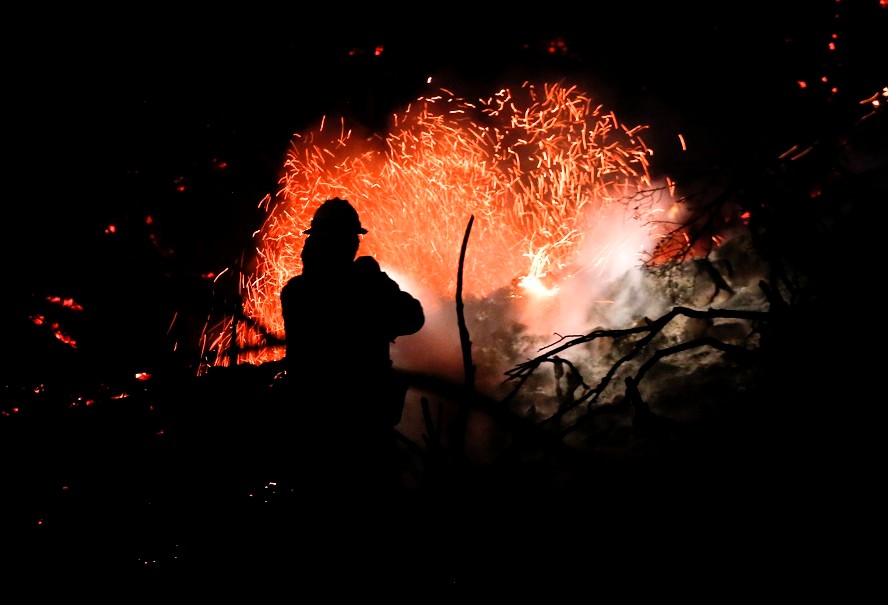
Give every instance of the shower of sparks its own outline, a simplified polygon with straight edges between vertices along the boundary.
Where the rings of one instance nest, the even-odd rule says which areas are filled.
[[[280,339],[284,335],[278,294],[287,280],[301,271],[302,234],[319,202],[336,196],[354,204],[369,234],[363,236],[360,254],[371,255],[408,290],[448,300],[455,294],[461,241],[470,216],[475,220],[464,268],[463,296],[482,298],[504,287],[518,288],[522,299],[547,298],[558,292],[559,284],[579,272],[608,263],[608,256],[627,253],[613,244],[596,248],[596,258],[589,258],[588,233],[608,229],[596,224],[597,217],[626,211],[633,197],[650,188],[649,157],[653,154],[640,137],[647,126],[627,126],[580,89],[559,84],[525,85],[516,90],[503,89],[486,100],[468,101],[442,89],[439,95],[420,98],[393,118],[387,135],[363,136],[349,123],[322,120],[318,130],[295,136],[287,156],[279,194],[263,201],[269,214],[257,235],[254,264],[245,270],[241,282],[244,316],[252,320],[234,325],[230,318],[207,336],[208,349],[219,353],[217,363],[230,363],[231,331],[237,333],[240,362],[259,363],[280,358],[283,348],[268,345],[255,326]],[[656,204],[632,205],[633,219],[644,222]]]

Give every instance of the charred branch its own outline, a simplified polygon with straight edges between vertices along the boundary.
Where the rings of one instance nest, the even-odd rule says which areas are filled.
[[[752,322],[767,321],[769,312],[731,309],[714,309],[700,310],[684,307],[675,307],[660,318],[632,328],[611,330],[596,330],[580,337],[574,338],[544,354],[520,364],[507,371],[507,381],[517,381],[516,385],[502,401],[507,402],[513,399],[524,384],[544,363],[559,363],[557,355],[571,348],[603,338],[626,340],[634,336],[641,336],[631,347],[627,353],[613,363],[597,385],[568,405],[563,406],[554,414],[540,424],[552,424],[560,420],[570,410],[583,403],[592,406],[607,388],[619,370],[643,353],[670,322],[679,316],[698,319],[730,318],[748,320]],[[755,352],[725,343],[713,338],[704,338],[656,351],[650,359],[640,367],[635,381],[641,380],[650,367],[664,357],[702,346],[710,346],[734,356],[751,359]]]
[[[475,389],[475,368],[472,358],[470,335],[466,324],[464,312],[464,303],[462,297],[463,278],[465,255],[469,238],[474,220],[474,214],[469,219],[461,246],[458,268],[456,296],[456,303],[457,317],[464,371],[464,376],[466,393],[471,397]],[[460,406],[457,413],[457,421],[454,430],[454,438],[455,444],[454,453],[461,461],[465,455],[465,439],[468,428],[468,407]]]
[[[645,412],[638,412],[642,404],[638,389],[638,385],[655,365],[667,357],[698,348],[708,347],[721,351],[731,358],[741,363],[749,365],[755,364],[758,360],[758,352],[744,347],[729,344],[712,337],[704,337],[655,351],[648,360],[643,363],[634,375],[625,379],[626,389],[625,397],[632,403],[636,416]],[[587,411],[573,424],[559,431],[559,435],[563,437],[581,427],[590,417]],[[603,387],[589,392],[592,394],[583,398],[592,404],[603,391]],[[613,365],[606,378],[610,380],[617,371]],[[563,412],[559,410],[558,417],[564,416]],[[553,416],[547,422],[557,419]],[[645,403],[646,412],[650,412]],[[620,362],[626,361],[625,356]]]

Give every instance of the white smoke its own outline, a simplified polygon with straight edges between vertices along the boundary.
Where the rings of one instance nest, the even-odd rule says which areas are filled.
[[[479,366],[478,382],[482,387],[501,383],[507,370],[516,364],[538,355],[541,348],[562,338],[584,334],[600,328],[615,329],[628,327],[647,317],[653,317],[666,311],[672,303],[644,263],[659,240],[652,218],[663,212],[672,201],[665,192],[660,198],[647,200],[648,208],[641,219],[629,204],[611,203],[587,213],[574,267],[568,269],[553,295],[539,295],[516,284],[499,290],[481,300],[465,299],[465,315],[473,350],[485,361],[494,361],[495,367]],[[461,383],[464,375],[455,300],[442,300],[435,293],[421,291],[409,278],[389,272],[398,282],[422,301],[426,312],[426,324],[418,334],[397,339],[392,352],[396,367],[414,372],[427,373]],[[468,241],[467,255],[473,252]]]

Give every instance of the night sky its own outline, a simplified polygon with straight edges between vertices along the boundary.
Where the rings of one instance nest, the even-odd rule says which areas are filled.
[[[263,224],[262,198],[275,194],[292,134],[315,128],[322,116],[344,116],[384,133],[389,115],[440,86],[472,99],[533,78],[576,80],[626,122],[650,124],[646,143],[657,152],[652,172],[666,175],[692,165],[745,164],[776,157],[791,146],[833,139],[862,112],[859,102],[888,86],[883,40],[888,30],[888,10],[878,0],[781,2],[585,4],[477,9],[471,3],[376,9],[328,6],[329,14],[317,16],[315,11],[212,8],[187,14],[150,9],[26,11],[6,24],[20,36],[4,39],[7,186],[2,221],[5,240],[4,294],[9,331],[6,385],[44,380],[75,383],[193,364],[193,352],[184,341],[197,324],[167,333],[172,314],[199,319],[230,304],[232,291],[212,284],[211,276],[236,266],[253,247],[253,232]],[[61,321],[79,343],[76,352],[28,320],[37,312]],[[45,302],[50,295],[73,299],[85,309],[74,317]],[[691,143],[688,153],[679,153],[679,133]]]

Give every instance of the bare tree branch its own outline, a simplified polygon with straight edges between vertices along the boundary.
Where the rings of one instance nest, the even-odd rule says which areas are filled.
[[[612,330],[597,330],[569,341],[540,356],[522,363],[507,371],[507,381],[515,379],[518,383],[502,401],[507,402],[513,398],[528,379],[543,363],[562,363],[558,354],[570,348],[602,338],[624,339],[636,335],[644,335],[632,345],[630,350],[612,365],[596,386],[568,405],[561,406],[558,411],[541,422],[542,425],[555,423],[576,406],[585,403],[591,407],[606,389],[620,369],[641,354],[672,320],[679,316],[700,319],[727,318],[748,320],[754,322],[766,321],[770,314],[765,311],[718,309],[699,310],[686,307],[675,307],[660,318],[632,328]],[[650,359],[642,365],[635,377],[636,382],[640,381],[651,367],[664,357],[697,347],[710,346],[735,356],[751,359],[755,352],[725,343],[713,338],[707,337],[656,351]]]

